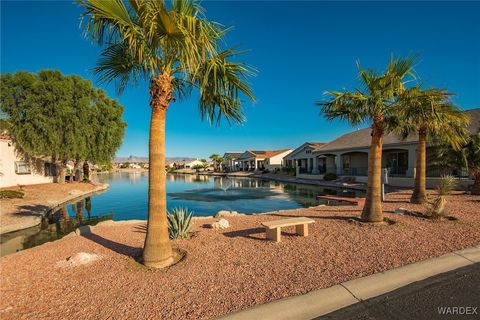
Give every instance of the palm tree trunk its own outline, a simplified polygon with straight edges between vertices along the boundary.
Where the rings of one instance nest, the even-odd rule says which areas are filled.
[[[166,186],[165,163],[165,127],[166,113],[168,105],[171,100],[171,75],[162,74],[155,78],[152,78],[150,86],[151,104],[152,111],[151,116],[149,144],[149,170],[148,215],[147,230],[143,254],[143,261],[146,266],[160,268],[167,266],[173,262],[173,254],[171,244],[169,238],[166,205]]]
[[[383,214],[381,202],[381,167],[382,157],[383,135],[383,124],[375,124],[373,125],[368,167],[368,177],[366,197],[364,206],[361,217],[362,221],[367,222],[383,222]]]
[[[426,203],[427,199],[426,194],[426,129],[420,129],[418,135],[419,133],[419,138],[416,153],[416,165],[415,184],[413,193],[410,200],[411,203],[422,204]]]

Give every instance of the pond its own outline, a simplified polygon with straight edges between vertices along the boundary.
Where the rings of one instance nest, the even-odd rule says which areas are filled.
[[[302,208],[322,204],[315,197],[320,194],[341,195],[346,197],[363,196],[363,192],[357,191],[296,184],[291,184],[267,180],[237,177],[230,177],[178,174],[167,174],[167,208],[186,207],[193,212],[195,216],[206,216],[213,215],[220,210],[233,210],[243,213],[258,213],[277,210]],[[113,214],[115,220],[138,219],[147,219],[147,205],[148,173],[111,173],[98,175],[98,181],[110,185],[109,190],[102,194],[92,197],[92,210],[96,215]]]
[[[365,193],[361,191],[296,184],[249,178],[178,174],[167,174],[167,205],[168,209],[175,207],[186,207],[197,216],[207,216],[214,215],[221,210],[232,210],[247,214],[307,207],[314,206],[325,203],[316,199],[316,195],[337,195],[345,197],[363,197]],[[148,179],[148,172],[138,173],[117,173],[99,174],[97,178],[99,182],[110,184],[107,191],[68,203],[64,204],[53,210],[43,220],[40,226],[3,235],[0,240],[1,256],[39,245],[43,243],[58,239],[71,232],[81,225],[94,225],[101,221],[112,219],[114,220],[147,219]]]

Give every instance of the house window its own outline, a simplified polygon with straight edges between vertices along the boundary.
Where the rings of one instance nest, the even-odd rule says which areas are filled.
[[[312,150],[308,149],[307,151],[306,149],[306,154],[311,154],[312,152]]]
[[[53,176],[53,177],[57,176],[57,166],[53,163],[45,163],[44,168],[44,172],[45,176]]]
[[[15,173],[18,174],[31,174],[31,170],[30,163],[26,161],[16,161],[15,164]]]

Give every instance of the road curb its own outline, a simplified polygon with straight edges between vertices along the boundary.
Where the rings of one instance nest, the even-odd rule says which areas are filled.
[[[328,288],[315,290],[303,295],[290,297],[256,306],[220,317],[218,320],[250,320],[254,319],[271,320],[306,320],[321,316],[345,307],[386,293],[407,285],[436,275],[480,262],[480,246],[477,246],[453,252],[437,257],[421,261],[368,276],[343,282]]]

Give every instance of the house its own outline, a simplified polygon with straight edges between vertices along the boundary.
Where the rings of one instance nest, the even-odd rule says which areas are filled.
[[[56,165],[50,162],[40,159],[33,159],[28,157],[17,150],[8,135],[0,134],[0,152],[1,156],[0,163],[0,188],[9,187],[20,185],[24,185],[48,183],[54,182],[54,179],[57,175]]]
[[[237,171],[239,168],[239,164],[236,160],[244,153],[240,152],[225,152],[223,156],[222,169],[228,171]]]
[[[191,168],[197,165],[201,165],[205,164],[203,162],[198,160],[199,159],[197,159],[192,161],[184,163],[184,168]]]
[[[257,171],[266,169],[273,170],[277,168],[281,168],[283,163],[283,158],[290,153],[293,149],[283,149],[279,150],[248,150],[243,153],[236,161],[239,165],[238,170],[243,171]]]
[[[314,165],[316,155],[313,154],[313,151],[324,145],[326,143],[316,142],[306,142],[300,146],[284,157],[283,162],[284,162],[284,166],[293,168],[298,166],[300,173],[304,173],[319,174],[318,165]]]
[[[371,137],[371,128],[366,128],[345,134],[330,142],[319,146],[308,152],[313,156],[311,171],[309,166],[305,167],[302,162],[297,161],[299,157],[293,153],[305,146],[305,144],[296,149],[286,159],[288,165],[290,159],[292,165],[297,168],[297,176],[306,179],[322,179],[324,174],[332,172],[340,176],[354,177],[358,182],[366,182],[368,173],[368,160]],[[382,156],[382,167],[388,171],[390,185],[401,187],[413,187],[414,181],[418,135],[412,135],[403,140],[397,135],[390,133],[384,136]],[[428,164],[433,159],[435,146],[427,144],[427,187],[434,187],[441,174],[446,173]],[[465,111],[471,116],[471,122],[467,128],[471,134],[478,132],[480,125],[480,108]],[[459,169],[448,173],[461,178],[467,178],[467,171]]]

